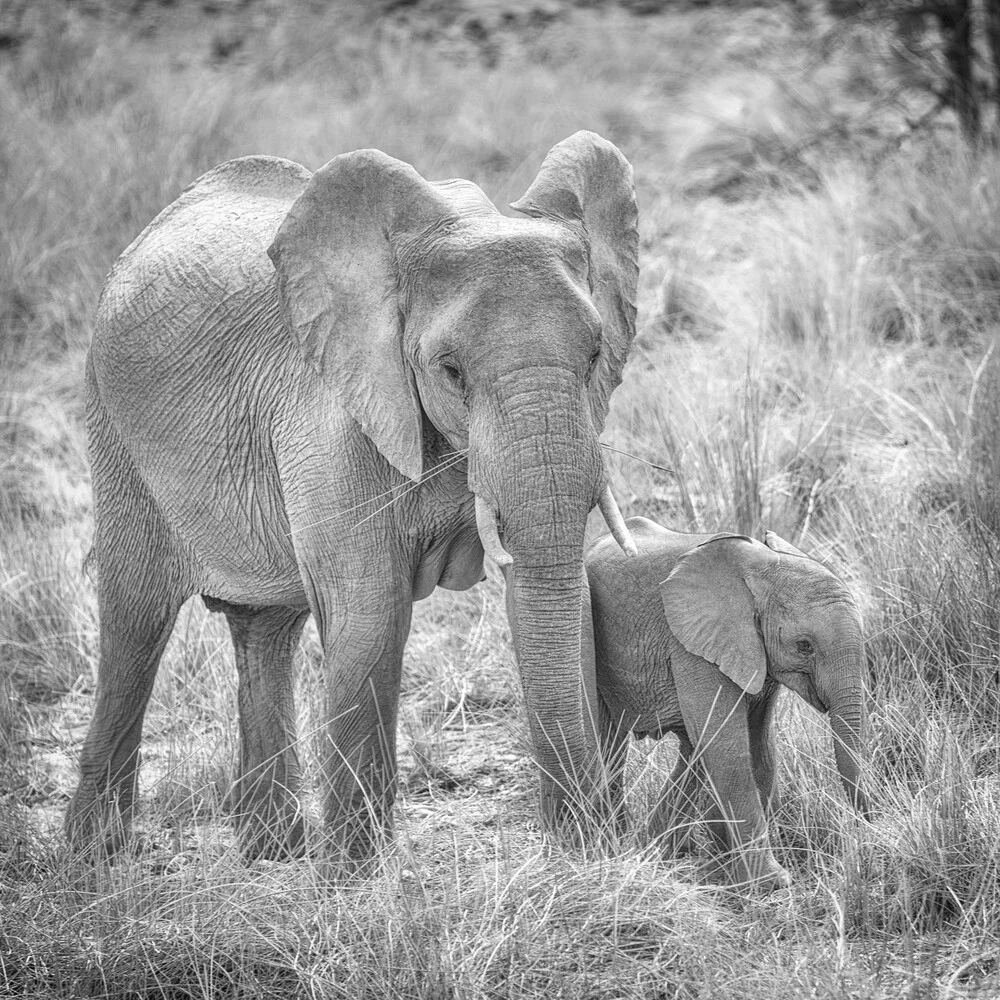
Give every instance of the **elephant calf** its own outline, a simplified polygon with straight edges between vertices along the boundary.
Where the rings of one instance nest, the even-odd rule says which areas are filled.
[[[764,543],[739,534],[680,534],[641,517],[627,520],[640,554],[628,560],[608,535],[594,542],[586,556],[592,603],[603,751],[613,793],[621,809],[622,775],[628,735],[659,737],[671,731],[680,738],[680,758],[649,823],[651,837],[665,836],[677,852],[687,850],[696,792],[704,779],[715,799],[708,817],[714,840],[733,855],[736,877],[770,887],[789,884],[790,878],[770,851],[765,816],[776,811],[775,751],[770,726],[779,683],[793,690],[817,710],[830,713],[836,763],[849,799],[867,817],[869,809],[859,781],[859,761],[865,745],[864,650],[861,617],[850,592],[831,572],[769,530]]]

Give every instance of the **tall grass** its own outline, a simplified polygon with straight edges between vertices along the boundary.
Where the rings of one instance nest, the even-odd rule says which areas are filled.
[[[997,354],[998,158],[927,140],[873,168],[850,142],[814,142],[847,93],[820,93],[803,70],[801,25],[782,11],[711,11],[635,20],[618,10],[561,16],[542,31],[520,23],[473,42],[431,21],[387,28],[350,4],[324,10],[289,2],[251,23],[189,11],[140,33],[127,17],[65,15],[53,5],[36,34],[0,67],[0,524],[0,981],[10,996],[330,996],[805,997],[992,996],[997,994],[1000,680]],[[605,434],[607,462],[624,507],[684,530],[773,530],[826,561],[854,588],[868,620],[872,735],[868,778],[878,819],[865,825],[845,809],[824,721],[786,694],[779,722],[783,799],[772,837],[796,887],[760,900],[721,885],[707,846],[685,862],[657,857],[638,833],[674,759],[671,744],[636,746],[629,761],[631,830],[585,848],[545,842],[536,824],[534,787],[499,581],[418,604],[403,677],[397,839],[381,871],[360,887],[329,886],[320,859],[243,865],[233,841],[225,799],[236,754],[235,681],[225,624],[195,602],[185,611],[162,665],[148,714],[135,855],[89,868],[66,856],[56,833],[88,715],[97,656],[93,586],[81,568],[90,533],[78,382],[96,296],[113,258],[184,185],[220,159],[255,151],[286,155],[315,168],[340,151],[371,144],[412,162],[428,177],[471,176],[501,205],[522,194],[550,145],[582,126],[616,140],[636,165],[643,235],[639,336]],[[324,670],[315,633],[306,631],[297,685],[308,816],[317,816]],[[717,176],[750,177],[709,197],[698,163]],[[793,66],[799,99],[773,79]]]

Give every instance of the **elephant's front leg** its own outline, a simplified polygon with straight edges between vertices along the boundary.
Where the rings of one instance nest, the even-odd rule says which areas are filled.
[[[403,651],[410,624],[412,606],[409,592],[388,593],[381,588],[372,593],[355,587],[345,605],[321,621],[328,687],[323,752],[328,784],[325,814],[332,859],[346,875],[368,864],[391,836],[391,817],[396,788],[396,724]]]
[[[790,877],[771,852],[766,822],[752,762],[746,700],[741,690],[713,666],[685,651],[675,659],[675,678],[685,726],[693,741],[696,758],[701,762],[714,803],[709,815],[709,827],[716,842],[728,853],[738,881],[753,883],[764,890],[790,884]]]
[[[767,818],[773,818],[780,806],[780,796],[777,778],[777,756],[772,731],[772,719],[777,697],[776,684],[768,681],[769,686],[758,697],[751,700],[748,706],[747,717],[750,753],[754,777]]]

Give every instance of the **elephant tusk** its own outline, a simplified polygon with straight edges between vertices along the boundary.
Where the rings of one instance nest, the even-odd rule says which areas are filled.
[[[502,568],[513,565],[513,560],[511,556],[504,548],[499,537],[495,515],[484,499],[477,495],[475,499],[475,513],[477,530],[485,552],[496,564]]]
[[[626,555],[630,557],[637,555],[638,551],[636,544],[627,526],[609,485],[605,486],[598,501],[600,509],[610,529],[613,536]]]

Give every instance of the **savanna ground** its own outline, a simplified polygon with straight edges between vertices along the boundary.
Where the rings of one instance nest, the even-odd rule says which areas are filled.
[[[0,6],[0,606],[0,995],[15,997],[858,997],[994,997],[1000,994],[1000,286],[1000,158],[964,147],[946,115],[924,122],[928,97],[906,86],[905,68],[876,23],[835,23],[819,5],[676,7],[642,18],[616,7],[577,9],[557,2],[424,5],[378,19],[361,4],[213,3]],[[775,844],[796,885],[764,898],[729,891],[714,878],[706,857],[665,861],[635,833],[588,851],[543,841],[498,579],[461,594],[439,592],[416,607],[403,684],[397,844],[381,874],[360,888],[329,888],[316,862],[242,864],[223,810],[235,746],[235,675],[223,622],[193,602],[183,615],[159,674],[146,728],[137,851],[111,866],[86,867],[67,855],[58,834],[93,696],[97,619],[84,559],[92,532],[81,408],[82,366],[98,291],[111,262],[153,215],[203,170],[228,157],[264,151],[317,167],[341,151],[372,145],[413,163],[426,177],[469,176],[502,206],[522,194],[549,147],[580,127],[615,140],[635,165],[641,212],[640,330],[604,439],[622,507],[680,529],[773,530],[825,561],[850,582],[867,618],[872,729],[869,785],[879,818],[869,826],[851,815],[835,777],[825,721],[785,694],[779,723],[784,799]],[[640,820],[672,760],[669,743],[635,745],[630,808]],[[300,727],[307,756],[323,689],[317,641],[307,634],[300,659]]]

